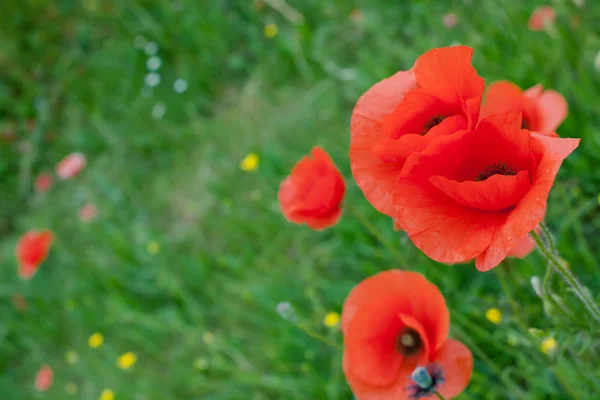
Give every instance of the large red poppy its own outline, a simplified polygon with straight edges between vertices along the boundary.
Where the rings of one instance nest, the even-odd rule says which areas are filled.
[[[542,85],[538,84],[524,91],[516,85],[508,81],[499,81],[491,84],[487,89],[484,102],[481,110],[481,119],[493,114],[505,113],[511,110],[517,110],[522,112],[522,127],[532,131],[553,136],[557,136],[554,132],[566,117],[568,113],[568,106],[564,97],[559,93],[553,90],[543,90]]]
[[[350,160],[353,176],[369,202],[382,213],[392,215],[394,207],[392,200],[392,195],[407,157],[414,152],[422,151],[437,138],[455,133],[464,129],[472,129],[477,123],[484,82],[471,64],[473,49],[463,46],[433,49],[420,56],[410,71],[401,71],[371,87],[358,101],[352,115],[351,128]]]
[[[19,274],[22,279],[30,279],[37,271],[42,262],[46,259],[50,248],[54,240],[54,236],[52,232],[48,230],[38,231],[30,230],[22,236],[16,246],[15,253],[18,263],[18,270]]]
[[[449,313],[443,297],[438,288],[418,273],[398,270],[389,270],[365,279],[354,288],[345,301],[342,314],[342,330],[344,337],[343,369],[347,380],[358,400],[399,400],[408,399],[415,394],[409,377],[417,366],[433,367],[438,373],[438,382],[434,382],[435,390],[448,399],[456,396],[466,388],[472,372],[473,362],[471,351],[460,342],[448,339],[449,323]]]
[[[578,145],[580,139],[563,139],[537,134],[521,129],[521,113],[511,112],[503,115],[493,115],[481,121],[475,130],[447,137],[434,143],[424,151],[410,156],[393,197],[395,217],[417,247],[434,260],[449,263],[464,262],[475,258],[477,268],[484,272],[499,264],[516,244],[542,221],[545,213],[548,195],[562,162]]]
[[[291,222],[299,224],[305,223],[313,229],[318,230],[327,228],[336,224],[342,213],[340,205],[345,193],[345,183],[343,177],[327,153],[321,147],[314,147],[311,152],[311,157],[304,157],[296,164],[287,178],[281,183],[278,194],[279,202],[284,216]]]

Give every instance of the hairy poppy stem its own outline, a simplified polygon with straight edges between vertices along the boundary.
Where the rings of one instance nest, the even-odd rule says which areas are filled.
[[[445,398],[437,391],[434,392],[434,393],[437,397],[437,398],[441,400],[445,400]]]
[[[556,252],[552,253],[553,244],[546,245],[535,231],[531,231],[530,234],[536,243],[539,249],[548,260],[552,266],[563,278],[569,285],[585,306],[596,322],[600,322],[600,310],[592,298],[587,294],[585,289],[578,281],[572,273],[560,260]]]

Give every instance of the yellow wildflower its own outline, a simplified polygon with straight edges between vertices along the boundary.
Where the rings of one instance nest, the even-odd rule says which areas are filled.
[[[274,38],[278,33],[278,28],[276,24],[272,23],[268,24],[264,27],[264,35],[268,38]]]
[[[92,348],[97,348],[101,346],[103,344],[104,338],[102,334],[97,332],[93,334],[92,334],[88,340],[88,345]]]
[[[194,368],[200,371],[207,369],[208,365],[208,361],[206,359],[199,357],[195,359],[193,364]]]
[[[497,308],[491,308],[486,311],[485,315],[488,320],[494,324],[498,325],[501,321],[502,320],[502,316],[501,311]]]
[[[72,382],[67,382],[64,388],[66,393],[73,396],[74,395],[76,395],[78,391],[78,388],[76,384]]]
[[[118,358],[117,363],[118,367],[125,370],[128,369],[132,368],[135,364],[137,360],[137,356],[135,353],[131,352],[127,352],[123,354]]]
[[[114,392],[112,390],[108,389],[104,389],[101,394],[99,398],[99,400],[114,400],[115,398]]]
[[[250,172],[254,171],[258,168],[259,162],[259,158],[257,154],[253,153],[249,153],[240,163],[240,167],[243,171]]]
[[[147,249],[148,253],[152,255],[156,255],[160,250],[160,248],[159,244],[155,241],[150,241],[147,245]]]
[[[77,363],[79,361],[79,357],[77,353],[73,351],[69,351],[66,353],[66,357],[65,357],[68,364],[73,365]]]
[[[340,319],[340,315],[336,312],[329,312],[325,317],[323,322],[326,327],[331,328],[336,327],[339,323]]]
[[[544,354],[548,354],[554,351],[557,345],[557,343],[555,339],[551,337],[548,337],[542,341],[540,345],[540,349]]]
[[[205,343],[205,344],[209,344],[213,342],[215,338],[214,339],[214,335],[210,332],[205,332],[202,338]]]

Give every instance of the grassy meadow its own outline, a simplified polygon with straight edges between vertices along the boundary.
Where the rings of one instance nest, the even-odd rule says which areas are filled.
[[[545,31],[531,32],[526,25],[530,14],[543,1],[225,0],[7,0],[0,7],[0,399],[97,400],[164,400],[354,399],[341,371],[340,329],[323,324],[327,313],[340,312],[347,293],[362,279],[384,269],[401,268],[423,272],[445,295],[452,318],[451,336],[465,342],[474,353],[475,365],[470,386],[458,399],[600,399],[600,327],[589,324],[581,304],[557,277],[551,286],[581,322],[566,322],[536,296],[529,279],[546,274],[545,260],[536,252],[524,260],[510,259],[488,273],[479,273],[472,264],[448,266],[431,261],[367,202],[351,177],[348,156],[350,115],[357,98],[374,83],[412,65],[416,57],[431,48],[460,43],[475,48],[473,63],[487,83],[506,78],[525,88],[541,83],[562,93],[569,103],[569,116],[558,130],[560,136],[582,138],[581,145],[564,163],[550,197],[546,221],[555,234],[560,253],[598,301],[600,283],[600,3],[590,0],[581,9],[572,0],[546,0],[557,11],[556,23]],[[277,203],[278,184],[315,144],[326,148],[346,178],[345,213],[338,225],[321,233],[285,221]],[[16,273],[15,245],[25,230],[51,228],[57,237],[46,262],[31,280],[21,280]],[[55,182],[46,194],[35,193],[33,181],[40,172],[53,172],[56,163],[71,152],[84,152],[89,163],[76,179]],[[54,385],[42,394],[34,388],[35,373],[45,363],[54,369]],[[79,220],[77,211],[88,202],[97,205],[98,217],[87,224]],[[116,361],[125,352],[135,352],[138,362],[126,371]],[[259,157],[258,169],[245,172],[239,164],[251,152]],[[441,23],[449,11],[457,14],[459,24],[450,30]],[[502,317],[497,325],[485,318],[488,309],[497,307]],[[87,341],[94,332],[103,335],[103,344],[94,348]],[[540,347],[549,338],[556,339],[556,349],[545,354]],[[290,302],[287,320],[276,311],[280,302]],[[25,297],[26,310],[14,306],[15,293]]]

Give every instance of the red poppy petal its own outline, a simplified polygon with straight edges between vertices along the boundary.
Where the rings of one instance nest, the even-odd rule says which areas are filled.
[[[424,327],[418,319],[409,314],[403,313],[399,313],[398,316],[404,325],[404,326],[412,329],[417,332],[422,341],[423,348],[423,352],[429,359],[430,362],[433,357],[434,353],[429,351],[431,351],[428,334]]]
[[[476,267],[481,271],[487,271],[500,263],[523,236],[532,230],[543,220],[546,208],[548,195],[556,176],[563,161],[579,144],[579,139],[562,139],[531,133],[534,154],[540,160],[532,180],[531,188],[511,212],[506,220],[494,233],[488,248],[476,258]]]
[[[424,328],[433,351],[443,344],[447,337],[449,328],[449,314],[443,296],[437,287],[426,279],[423,275],[414,272],[397,270],[381,272],[362,281],[354,287],[346,299],[343,307],[341,328],[345,335],[349,332],[349,326],[356,315],[366,307],[383,304],[386,311],[395,317],[399,314],[406,314],[415,318]],[[367,331],[371,328],[367,325],[359,328]]]
[[[528,98],[534,101],[537,101],[543,92],[543,85],[539,84],[537,84],[529,88],[524,91],[524,95]]]
[[[351,126],[350,160],[352,172],[356,182],[368,200],[377,210],[385,214],[390,214],[392,209],[391,194],[396,183],[402,164],[384,162],[372,153],[373,144],[382,138],[385,118],[397,108],[407,92],[416,89],[416,82],[412,71],[400,71],[394,75],[374,85],[360,98],[353,112]]]
[[[375,386],[386,386],[392,384],[397,377],[405,357],[396,350],[396,341],[404,325],[398,315],[381,303],[375,304],[369,303],[362,305],[360,310],[354,315],[347,327],[344,342],[347,372],[365,382]]]
[[[431,118],[438,115],[443,117],[455,114],[460,111],[440,100],[437,95],[422,89],[418,89],[406,94],[394,112],[387,116],[383,124],[385,136],[396,139],[406,134],[416,134],[420,135],[425,134],[428,130],[425,126]]]
[[[536,244],[532,237],[528,234],[527,234],[521,238],[513,248],[509,251],[507,255],[508,257],[523,258],[527,257],[535,248]],[[534,230],[539,231],[539,227]]]
[[[481,96],[484,88],[484,80],[477,73],[471,62],[473,49],[466,46],[453,46],[430,50],[418,58],[413,69],[419,86],[425,88],[435,94],[439,99],[448,104],[463,104],[467,99]]]
[[[37,271],[39,267],[39,265],[26,263],[19,263],[18,270],[19,277],[22,279],[29,279],[33,277]]]
[[[343,210],[339,209],[325,216],[321,217],[316,217],[306,216],[302,218],[298,218],[293,215],[290,217],[290,221],[301,224],[305,223],[314,230],[322,230],[336,225],[339,221],[342,215],[342,211]]]
[[[459,263],[468,261],[480,254],[489,246],[493,233],[506,217],[501,214],[480,211],[465,207],[453,201],[448,201],[447,197],[429,183],[425,184],[403,177],[393,199],[398,207],[396,216],[402,227],[409,235],[413,243],[428,256],[436,261],[446,263]]]
[[[489,85],[485,95],[484,103],[481,108],[480,119],[483,119],[493,114],[502,114],[512,110],[517,110],[523,112],[528,119],[531,119],[531,110],[525,103],[525,98],[522,89],[513,83],[508,81],[498,81]]]
[[[450,339],[440,349],[436,357],[435,362],[439,364],[443,372],[444,380],[439,389],[440,394],[447,399],[455,397],[465,390],[471,378],[473,367],[473,357],[471,352],[465,345],[458,341]]]
[[[454,200],[459,204],[481,210],[492,211],[500,211],[513,206],[517,203],[530,188],[530,181],[528,171],[524,170],[513,176],[509,175],[494,175],[480,182],[474,181],[468,181],[458,182],[439,175],[431,177],[429,180],[435,187]]]
[[[345,352],[342,359],[342,364],[346,379],[351,388],[355,398],[358,400],[398,400],[407,399],[409,394],[410,376],[411,372],[419,365],[419,359],[405,361],[398,375],[393,383],[387,386],[374,386],[361,380],[352,374],[349,368],[347,356]]]
[[[551,90],[547,90],[542,93],[537,102],[537,110],[539,118],[539,126],[536,130],[543,133],[548,132],[554,132],[567,116],[568,112],[568,106],[564,97],[558,92]]]

